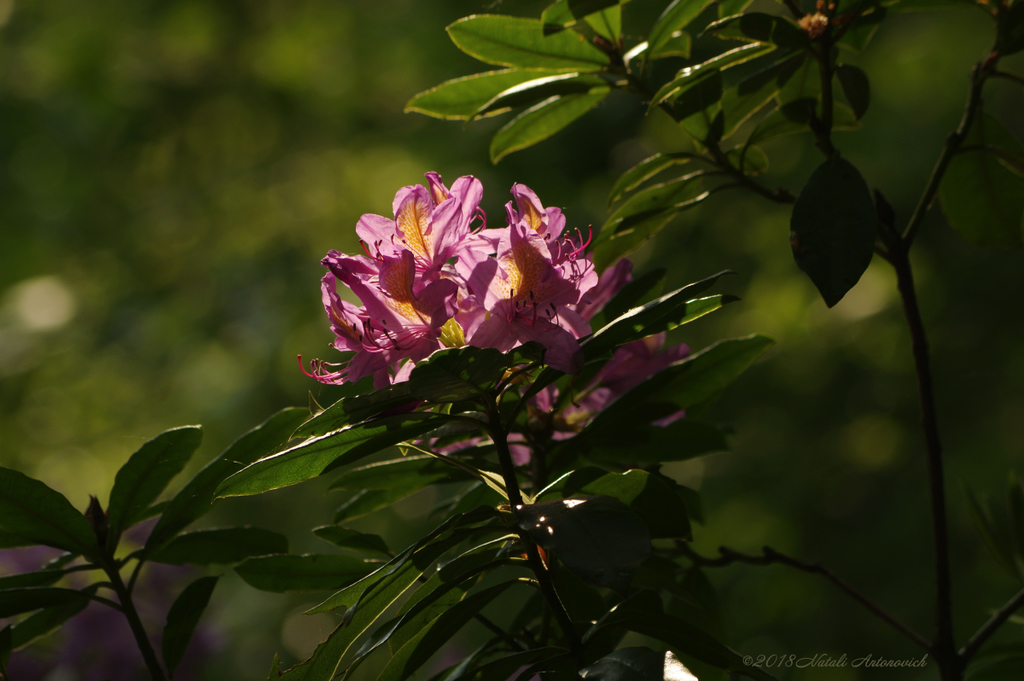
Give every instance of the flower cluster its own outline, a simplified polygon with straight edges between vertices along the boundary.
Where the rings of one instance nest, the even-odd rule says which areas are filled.
[[[579,230],[565,231],[566,219],[559,208],[545,208],[532,190],[516,183],[512,189],[513,200],[506,205],[507,226],[489,230],[481,207],[482,183],[471,176],[459,177],[449,189],[436,172],[426,173],[429,187],[411,186],[400,189],[393,202],[394,219],[367,214],[355,226],[366,253],[352,256],[331,250],[321,263],[329,269],[322,282],[323,301],[335,335],[334,348],[353,354],[341,364],[314,360],[309,375],[324,383],[340,384],[373,375],[376,388],[407,379],[413,366],[440,348],[467,345],[508,350],[527,341],[537,341],[546,348],[545,361],[552,367],[571,374],[581,369],[583,358],[578,339],[591,332],[585,309],[592,304],[586,294],[599,283],[592,262],[583,252],[587,244]],[[339,283],[358,296],[361,307],[342,299],[338,291]]]

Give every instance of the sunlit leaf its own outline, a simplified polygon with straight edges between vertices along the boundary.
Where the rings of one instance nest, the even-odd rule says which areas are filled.
[[[682,69],[673,80],[661,87],[651,100],[649,109],[667,100],[672,100],[679,96],[700,79],[702,75],[712,69],[724,70],[741,64],[769,53],[776,49],[774,45],[754,42],[722,53],[700,64]]]
[[[806,33],[785,17],[754,12],[725,17],[709,24],[702,34],[716,36],[720,38],[729,38],[770,43],[783,47],[802,49],[810,49],[810,42]]]
[[[334,526],[325,526],[312,530],[316,536],[336,546],[363,553],[374,555],[392,556],[391,552],[384,541],[379,535],[362,533],[356,530]]]
[[[608,86],[597,86],[584,93],[571,94],[563,96],[553,96],[524,111],[498,131],[490,144],[490,158],[494,164],[508,154],[528,147],[549,137],[562,129],[592,109],[606,97],[610,90]]]
[[[807,274],[818,289],[828,307],[834,307],[857,282],[870,263],[873,254],[877,228],[874,204],[866,182],[855,167],[847,161],[837,156],[823,162],[814,172],[798,197],[792,211],[790,243],[797,265]]]
[[[6,545],[20,546],[38,544],[54,547],[92,558],[98,554],[97,539],[92,529],[82,513],[76,510],[65,497],[41,482],[14,470],[0,467],[0,530],[10,537]]]
[[[486,117],[504,113],[503,109],[497,109],[484,113],[479,112],[483,107],[501,93],[517,85],[543,76],[548,72],[535,70],[521,70],[508,69],[497,71],[487,72],[450,80],[416,95],[406,104],[405,112],[413,111],[438,118],[453,120],[467,120],[473,117]]]
[[[538,20],[498,15],[475,15],[458,20],[447,28],[449,36],[458,47],[472,56],[487,63],[526,69],[543,69],[553,71],[599,71],[610,63],[608,55],[585,40],[576,31],[568,30],[545,35],[542,22]]]
[[[684,28],[711,4],[714,0],[673,0],[657,19],[647,39],[648,47],[647,54],[657,54],[660,48],[668,42],[676,32]]]
[[[552,5],[545,9],[540,19],[546,33],[550,34],[575,25],[578,21],[600,12],[604,14],[605,9],[618,9],[619,5],[629,0],[559,0]],[[605,38],[610,36],[602,34]]]

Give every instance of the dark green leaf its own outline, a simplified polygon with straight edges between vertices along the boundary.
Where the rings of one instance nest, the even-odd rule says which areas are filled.
[[[684,28],[715,0],[674,0],[671,4],[664,10],[655,23],[648,37],[648,48],[647,53],[651,55],[657,54],[660,48],[671,39],[676,32]]]
[[[847,100],[853,109],[855,116],[859,120],[867,110],[870,100],[870,90],[867,76],[864,71],[857,67],[847,64],[839,64],[836,69],[836,73]]]
[[[93,558],[97,556],[98,548],[95,534],[83,514],[76,510],[64,496],[39,481],[13,470],[0,467],[0,528],[8,537],[6,546],[21,546],[39,544],[50,546]]]
[[[677,538],[689,540],[692,536],[685,506],[667,482],[643,470],[630,470],[622,474],[609,473],[599,478],[577,486],[571,475],[565,480],[562,494],[571,495],[584,494],[609,496],[627,505],[646,524],[651,538]]]
[[[608,82],[598,76],[567,73],[548,75],[519,84],[499,93],[493,98],[482,105],[478,113],[482,115],[494,112],[499,112],[534,104],[554,96],[563,96],[573,94],[587,94],[595,88],[608,86]]]
[[[288,408],[276,413],[259,426],[240,437],[219,456],[208,464],[171,499],[146,542],[147,553],[159,547],[204,514],[213,506],[215,488],[225,479],[251,463],[270,454],[288,440],[290,435],[308,416],[303,408]]]
[[[712,35],[725,39],[730,38],[748,41],[755,41],[774,44],[783,47],[798,49],[810,49],[810,42],[806,33],[785,17],[754,12],[736,15],[720,19],[708,25],[701,35]]]
[[[357,493],[344,502],[336,511],[333,517],[333,522],[337,524],[363,516],[389,506],[417,491],[403,488],[396,489],[374,490],[365,490]]]
[[[723,92],[723,83],[720,69],[713,68],[702,72],[692,83],[677,94],[671,105],[671,115],[698,142],[704,144],[721,139],[724,129],[724,116],[721,112],[721,100]]]
[[[859,53],[864,50],[879,28],[887,13],[885,7],[877,7],[868,13],[862,15],[853,21],[853,25],[840,39],[836,45],[849,50],[855,53]]]
[[[340,555],[308,554],[304,555],[272,555],[248,558],[234,569],[249,585],[261,590],[276,592],[313,591],[338,589],[352,584],[380,567],[380,563],[370,562],[352,556]]]
[[[663,289],[666,269],[658,268],[648,272],[625,285],[603,308],[591,321],[593,328],[602,328],[609,322],[619,317],[634,308],[649,302],[660,295]]]
[[[629,218],[663,212],[690,201],[701,193],[702,185],[702,172],[698,171],[685,176],[649,187],[634,195],[615,210],[602,227],[597,238],[598,243],[609,240],[612,234],[622,232],[633,227],[635,223],[626,221]]]
[[[196,580],[186,587],[171,606],[162,637],[162,654],[169,677],[173,676],[174,671],[183,658],[198,623],[207,605],[218,580],[219,576],[206,576]]]
[[[307,440],[283,451],[256,461],[225,480],[217,489],[216,496],[221,497],[257,494],[307,480],[335,467],[353,462],[407,439],[413,439],[443,424],[449,418],[428,413],[408,413],[375,419]]]
[[[723,18],[740,14],[751,4],[752,0],[720,0],[718,7],[718,14],[719,18]]]
[[[1016,155],[1022,155],[1020,144],[997,120],[986,114],[977,116],[963,143],[961,150],[950,162],[940,185],[938,195],[944,215],[951,226],[967,240],[982,247],[1019,248],[1022,244],[1022,219],[1024,215],[1024,179],[1007,169],[995,155],[980,150],[990,148],[1005,149]]]
[[[567,653],[563,648],[546,647],[527,650],[511,654],[487,663],[465,673],[454,677],[445,681],[493,681],[497,679],[508,679],[513,674],[524,666],[547,660],[556,655]]]
[[[541,19],[545,33],[549,34],[573,26],[580,20],[609,8],[616,8],[623,2],[629,0],[559,0],[544,10]]]
[[[971,659],[964,675],[965,681],[1017,681],[1024,676],[1024,646],[1018,643],[1005,643],[995,645],[989,644]]]
[[[590,681],[698,681],[696,677],[679,661],[671,651],[657,651],[644,647],[630,647],[617,650],[580,671],[580,676]]]
[[[982,10],[987,12],[984,5],[978,3],[971,0],[894,0],[883,3],[894,13],[902,13],[907,12],[973,8]]]
[[[791,54],[767,67],[744,78],[724,92],[721,100],[722,110],[725,120],[724,138],[731,136],[741,125],[770,101],[778,94],[783,83],[787,82],[794,71],[803,64],[804,56],[800,53],[795,55]]]
[[[594,438],[584,434],[575,446],[590,448],[583,454],[588,459],[611,464],[627,462],[638,465],[649,465],[674,461],[682,461],[703,455],[728,449],[725,433],[716,426],[687,418],[676,421],[666,426],[643,425],[639,427],[632,426],[627,430],[630,434],[628,441],[617,438],[602,438],[595,433]]]
[[[79,590],[49,587],[34,587],[30,588],[0,589],[0,619],[40,609],[66,605],[88,599],[87,594]]]
[[[617,47],[621,40],[622,18],[622,10],[620,5],[617,4],[601,11],[590,15],[585,18],[586,22],[596,34],[606,39],[613,45]]]
[[[195,565],[228,564],[237,563],[249,557],[288,553],[288,542],[286,537],[275,532],[253,527],[234,527],[219,529],[205,529],[181,534],[150,555],[149,560],[162,563],[181,565],[186,564]]]
[[[401,681],[408,678],[421,666],[464,625],[499,595],[512,585],[521,584],[518,580],[510,580],[476,593],[455,604],[423,629],[394,655],[377,678],[381,681]]]
[[[757,175],[762,174],[767,171],[769,163],[768,157],[759,147],[753,146],[743,146],[729,150],[726,155],[730,162],[736,167],[741,168],[744,173],[750,175]]]
[[[569,569],[586,582],[623,592],[628,586],[634,573],[651,551],[650,538],[645,523],[623,503],[608,496],[596,496],[583,499],[566,499],[522,506],[516,509],[516,516],[520,527],[528,532],[533,540],[547,551],[553,553]]]
[[[995,48],[1002,57],[1008,56],[1024,50],[1024,4],[1018,1],[1009,5],[1003,16],[998,23],[998,36]]]
[[[834,306],[857,282],[870,263],[874,250],[877,226],[873,201],[866,182],[854,166],[837,156],[822,163],[813,173],[798,197],[792,211],[790,241],[796,263],[811,279],[820,292],[828,307]]]
[[[316,536],[336,546],[354,551],[376,555],[392,556],[393,555],[382,538],[378,535],[370,534],[365,534],[355,530],[334,526],[325,526],[312,530]]]
[[[528,147],[549,137],[565,127],[592,109],[606,97],[610,90],[608,86],[596,86],[587,92],[562,96],[553,96],[524,111],[498,131],[490,145],[490,158],[494,164],[508,154]]]
[[[484,117],[497,115],[506,111],[501,109],[493,110],[487,113],[479,113],[483,107],[501,93],[517,85],[543,76],[547,72],[536,70],[518,70],[509,69],[482,73],[450,80],[416,95],[406,104],[405,112],[414,111],[438,118],[453,120],[468,120],[474,117]]]
[[[652,99],[649,105],[649,110],[663,102],[675,99],[692,86],[702,77],[713,69],[724,70],[741,64],[769,53],[776,49],[774,45],[754,42],[728,51],[718,55],[700,64],[682,69],[673,80],[661,87]]]
[[[543,69],[551,71],[600,71],[611,62],[608,55],[583,39],[581,35],[571,30],[545,35],[542,22],[537,20],[497,15],[475,15],[458,20],[447,28],[450,38],[463,51],[484,62],[524,69]]]
[[[201,442],[203,430],[195,425],[168,430],[147,442],[129,458],[116,474],[107,510],[109,522],[108,549],[116,548],[121,532],[143,518],[147,510],[169,483],[185,466]]]
[[[47,635],[84,610],[91,603],[88,597],[76,598],[72,598],[63,603],[42,609],[17,622],[10,627],[11,641],[11,647],[15,650],[22,648]],[[96,587],[92,586],[82,591],[83,595],[95,592]]]
[[[1007,506],[1009,524],[1014,560],[1020,573],[1024,574],[1024,491],[1014,472],[1011,471],[1009,477],[1008,501]]]

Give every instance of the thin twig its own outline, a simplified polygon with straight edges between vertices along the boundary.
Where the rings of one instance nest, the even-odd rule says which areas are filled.
[[[132,598],[116,567],[112,566],[105,569],[112,586],[120,601],[121,609],[127,620],[153,681],[166,681],[166,677],[133,603]]]
[[[959,656],[965,664],[980,648],[989,637],[1017,610],[1024,604],[1024,589],[1022,589],[991,617],[975,634],[959,652]]]
[[[782,564],[805,572],[819,574],[823,576],[876,615],[924,649],[930,651],[932,646],[930,642],[830,570],[819,563],[810,563],[790,557],[766,546],[762,548],[763,555],[759,556],[744,554],[725,547],[719,547],[720,558],[707,558],[697,553],[684,542],[675,542],[680,551],[696,565],[702,567],[723,567],[737,562],[757,565]]]
[[[990,77],[1009,80],[1018,84],[1024,87],[1024,78],[1012,73],[1000,71],[990,71]]]

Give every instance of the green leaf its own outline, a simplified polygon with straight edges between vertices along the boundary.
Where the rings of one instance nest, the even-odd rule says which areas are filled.
[[[418,490],[397,489],[389,490],[364,490],[354,495],[344,502],[335,512],[332,521],[336,524],[364,516],[391,505],[396,502],[408,496]]]
[[[620,4],[617,4],[601,11],[590,15],[585,18],[586,22],[596,34],[604,38],[617,47],[621,40],[622,18],[622,12]]]
[[[857,282],[870,263],[874,250],[877,226],[873,201],[866,182],[854,166],[837,156],[824,162],[814,171],[795,202],[792,213],[790,242],[796,263],[811,279],[820,292],[828,307],[834,306]]]
[[[378,535],[362,533],[358,531],[331,525],[314,529],[313,533],[318,537],[334,545],[339,547],[373,555],[383,555],[389,557],[393,555],[382,538]]]
[[[547,660],[554,656],[566,653],[565,649],[554,647],[544,647],[526,650],[508,655],[487,663],[467,672],[446,680],[447,681],[492,681],[496,679],[508,679],[522,667]]]
[[[742,172],[748,175],[757,175],[762,174],[768,170],[769,161],[767,156],[759,147],[753,146],[743,146],[734,148],[725,153],[728,159],[736,168],[741,168]]]
[[[94,560],[98,555],[97,539],[84,515],[75,509],[65,497],[41,482],[14,470],[0,467],[0,528],[9,538],[6,544],[18,546],[40,544],[62,549]]]
[[[628,283],[605,305],[602,310],[591,319],[593,328],[602,328],[615,319],[634,308],[649,302],[660,295],[663,289],[666,268],[658,268],[648,272]]]
[[[782,86],[805,61],[802,52],[795,55],[791,54],[767,67],[741,79],[737,84],[724,91],[721,101],[722,111],[725,119],[724,138],[731,136],[749,118],[777,96]]]
[[[483,107],[501,93],[522,83],[542,77],[546,72],[537,70],[519,70],[507,69],[482,73],[450,80],[416,95],[406,104],[405,112],[416,112],[438,118],[452,120],[467,120],[471,118],[492,116],[504,113],[505,110],[498,109],[483,113],[479,113]]]
[[[668,42],[676,32],[684,28],[707,8],[715,0],[675,0],[662,12],[652,28],[647,40],[648,46],[647,54],[656,54],[662,46]]]
[[[578,21],[600,12],[610,9],[619,9],[619,5],[629,0],[559,0],[552,5],[545,9],[541,18],[545,34],[553,33],[575,25]],[[609,35],[600,34],[609,39]]]
[[[610,90],[608,86],[596,86],[586,93],[571,94],[563,96],[553,96],[524,111],[500,129],[492,140],[489,151],[492,162],[496,163],[506,155],[530,146],[549,137],[565,127],[592,109],[606,97]]]
[[[883,7],[876,7],[871,11],[853,20],[853,25],[839,40],[836,46],[858,53],[862,52],[877,32],[881,22],[886,18],[887,10]]]
[[[415,412],[375,419],[347,427],[306,441],[253,463],[228,478],[217,488],[216,495],[221,497],[257,494],[304,481],[340,465],[348,464],[405,440],[413,439],[447,422],[447,417],[426,413]]]
[[[288,553],[288,542],[286,537],[275,532],[253,527],[233,527],[220,529],[205,529],[181,534],[150,555],[149,560],[161,563],[181,565],[186,564],[204,566],[214,564],[233,564],[253,556]]]
[[[721,111],[721,100],[723,93],[723,82],[720,69],[712,69],[704,71],[687,86],[679,91],[671,105],[671,115],[697,142],[706,145],[721,138],[724,131],[724,117]]]
[[[1017,643],[987,644],[982,651],[972,657],[964,674],[965,681],[1018,681],[1024,674],[1024,647]]]
[[[700,79],[709,75],[709,71],[713,69],[723,70],[746,62],[769,53],[776,49],[774,45],[754,42],[728,51],[718,55],[700,64],[682,69],[673,80],[661,87],[653,97],[648,107],[648,111],[663,102],[673,100],[698,83]]]
[[[1004,16],[998,21],[998,35],[995,48],[1001,56],[1008,56],[1024,50],[1024,6],[1018,1],[1009,5]]]
[[[836,69],[836,74],[847,100],[853,109],[855,116],[859,120],[867,110],[870,100],[870,91],[868,79],[866,73],[858,67],[847,64],[839,64]]]
[[[713,425],[690,419],[682,419],[665,426],[644,425],[629,427],[629,440],[618,438],[602,438],[596,434],[592,437],[581,433],[580,442],[573,444],[577,447],[590,449],[580,453],[588,459],[613,465],[627,463],[646,465],[686,460],[709,453],[728,450],[728,444],[723,430]]]
[[[608,473],[595,480],[575,482],[572,474],[565,480],[563,494],[570,496],[580,494],[609,496],[625,504],[646,524],[651,538],[675,538],[691,540],[691,531],[685,505],[667,482],[643,470],[629,470],[622,474]]]
[[[42,609],[15,623],[9,628],[11,639],[11,649],[16,650],[22,648],[47,635],[84,610],[90,604],[90,599],[86,597],[80,598],[69,598],[66,602]],[[82,591],[83,596],[95,592],[97,585],[93,585]]]
[[[777,101],[782,105],[801,99],[810,99],[815,100],[815,106],[820,115],[821,81],[818,63],[812,56],[805,56],[802,62],[795,67],[790,67],[780,74],[779,82],[781,86],[777,96]],[[806,121],[809,116],[803,115],[800,120]]]
[[[581,35],[571,30],[545,35],[542,22],[537,20],[497,15],[475,15],[458,20],[447,28],[450,38],[463,51],[478,59],[487,63],[526,69],[542,69],[552,71],[598,71],[611,64],[608,55],[583,39]]]
[[[1024,581],[1024,577],[1016,560],[1012,557],[1010,531],[1005,522],[999,522],[998,514],[993,512],[991,508],[981,503],[969,488],[964,485],[964,492],[968,502],[968,509],[975,526],[987,548],[996,560],[1013,578]]]
[[[172,605],[168,613],[162,637],[162,654],[169,677],[173,676],[174,671],[182,660],[203,612],[207,606],[219,576],[206,576],[195,580],[185,588]]]
[[[712,35],[725,39],[729,38],[750,41],[758,41],[796,49],[810,49],[810,41],[806,33],[785,17],[754,12],[736,15],[720,19],[708,25],[701,35]]]
[[[674,32],[668,40],[661,45],[654,51],[646,54],[648,60],[655,60],[670,57],[680,57],[689,60],[691,53],[692,39],[689,33],[679,30]]]
[[[288,408],[276,413],[259,426],[240,437],[219,456],[204,467],[171,499],[147,540],[145,550],[147,554],[165,543],[208,511],[214,503],[214,490],[228,477],[253,462],[272,453],[288,440],[292,432],[307,419],[308,413],[304,408]]]
[[[994,154],[972,150],[992,148],[1005,149],[1016,155],[1022,155],[1020,144],[997,120],[984,113],[976,117],[958,153],[950,162],[940,184],[938,195],[943,212],[949,224],[967,240],[981,246],[1005,248],[1019,248],[1022,244],[1022,218],[1024,214],[1024,179],[1008,170]]]
[[[517,507],[515,511],[519,526],[528,533],[535,542],[547,551],[552,553],[570,570],[586,582],[624,592],[628,586],[635,572],[651,550],[650,537],[643,521],[622,502],[607,496],[594,496],[582,499],[566,499]]]
[[[601,228],[597,240],[598,244],[611,239],[611,235],[624,232],[629,229],[636,229],[637,221],[628,218],[647,217],[669,210],[679,209],[682,205],[692,201],[701,194],[703,172],[699,171],[672,180],[649,187],[637,193],[616,209]]]
[[[56,582],[69,572],[69,570],[59,569],[43,569],[37,571],[8,575],[0,577],[0,590],[13,589],[28,587],[48,586]]]
[[[351,556],[341,555],[306,554],[302,555],[271,555],[248,558],[236,567],[235,571],[252,587],[265,591],[280,592],[319,591],[337,589],[350,585],[379,568],[380,564]]]
[[[598,76],[567,73],[548,75],[521,83],[499,93],[493,98],[483,104],[474,117],[505,111],[523,106],[531,105],[554,96],[563,96],[573,94],[585,94],[596,88],[608,86],[608,82]]]
[[[201,442],[203,430],[196,426],[187,426],[166,431],[146,443],[128,459],[116,474],[107,509],[109,524],[107,547],[112,550],[117,545],[121,532],[143,518],[147,510],[169,483],[185,466]]]
[[[445,643],[488,604],[512,585],[521,584],[520,580],[509,580],[476,593],[455,604],[423,629],[394,655],[377,678],[381,681],[401,681],[408,678],[434,654]]]
[[[753,0],[720,0],[718,7],[718,14],[719,18],[723,18],[740,14],[750,5]]]
[[[580,671],[580,676],[590,681],[697,681],[697,677],[686,668],[670,650],[657,652],[647,647],[629,647],[617,650],[607,655]]]
[[[0,589],[0,618],[5,618],[40,609],[66,605],[88,599],[87,594],[79,590],[50,587],[34,587],[30,588]]]

